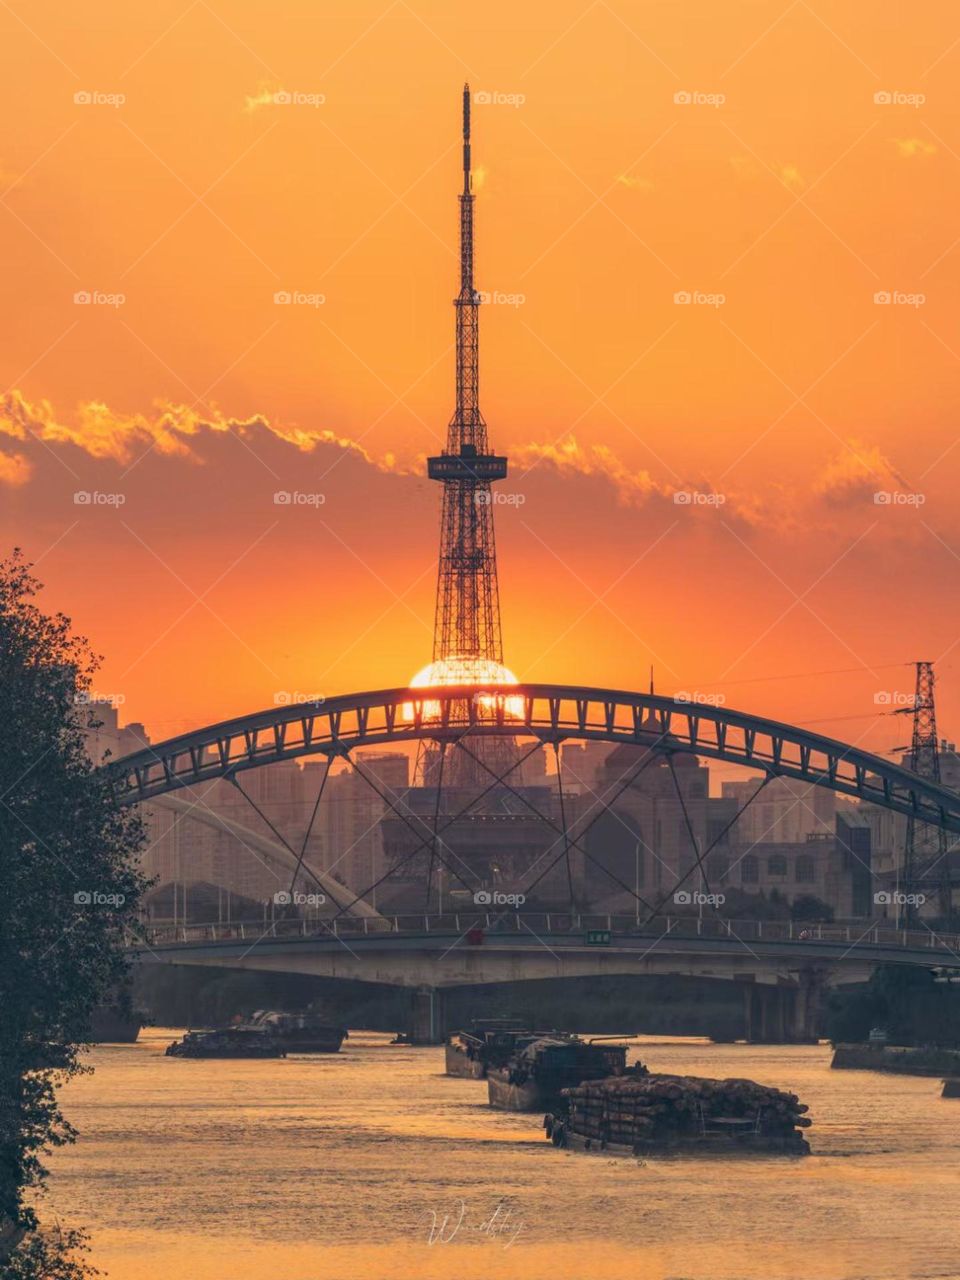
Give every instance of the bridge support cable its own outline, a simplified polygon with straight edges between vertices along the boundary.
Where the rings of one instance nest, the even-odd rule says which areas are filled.
[[[300,851],[291,881],[290,889],[291,901],[295,890],[296,881],[301,869],[309,840],[315,823],[326,784],[331,770],[331,761],[329,757],[320,784],[309,822],[302,840]]]
[[[571,912],[576,913],[576,901],[570,855],[569,834],[566,815],[562,776],[562,761],[559,742],[555,740],[553,744],[558,780],[558,794],[563,835],[567,877]]]
[[[755,791],[741,807],[734,816],[721,830],[704,851],[702,857],[706,858],[738,821],[762,791],[772,780],[775,775],[768,772]],[[644,927],[656,917],[671,895],[677,891],[690,877],[696,869],[696,863],[675,883],[672,890],[662,897],[644,923]]]
[[[610,801],[604,796],[604,807],[580,832],[578,837],[569,837],[569,844],[578,850],[588,861],[651,911],[650,903],[596,859],[584,848],[580,841],[603,815],[605,811],[644,771],[655,758],[652,752],[638,769],[617,790]],[[542,821],[563,837],[565,832],[519,792],[505,782],[508,789]],[[557,864],[565,856],[562,848],[559,853],[535,879],[524,886],[525,892],[533,889]],[[539,858],[546,858],[560,841],[556,840]],[[484,768],[491,772],[485,762],[477,757],[472,757]],[[468,749],[459,744],[466,753],[472,756]]]
[[[441,863],[467,890],[472,888],[463,877],[439,852],[437,845],[435,823],[433,828],[419,815],[413,813],[407,804],[405,813],[387,791],[381,790],[359,765],[349,752],[345,752],[345,757],[356,772],[383,801],[394,815],[400,819],[416,837],[420,837],[422,828],[428,831],[417,850],[431,844],[437,858]],[[419,822],[419,827],[407,816],[408,814]]]
[[[439,829],[437,834],[441,834],[469,813],[469,811],[497,786],[503,783],[506,776],[515,769],[520,768],[525,761],[540,748],[541,744],[537,742],[501,776],[494,776],[494,780],[486,788],[448,819]],[[401,867],[405,865],[418,853],[429,844],[430,834],[426,838],[421,838],[416,846],[364,891],[353,898],[346,908],[341,908],[334,920],[358,902],[362,900]]]
[[[688,808],[680,786],[672,756],[668,753],[667,760],[676,793],[680,804],[695,860],[694,865],[688,870],[692,871],[699,869],[702,881],[708,895],[713,896],[706,869],[706,854],[700,850],[699,842],[694,831]],[[720,914],[715,905],[716,914]],[[674,893],[678,886],[674,885]]]
[[[227,779],[239,792],[267,826],[275,837],[290,853],[295,858],[299,857],[288,841],[277,828],[267,815],[245,791],[233,774],[228,774]],[[340,908],[340,904],[327,885],[323,885],[311,870],[307,867],[312,879],[323,888],[325,893],[330,897],[336,907]]]
[[[433,869],[437,851],[439,814],[442,797],[443,778],[447,744],[440,743],[440,755],[437,773],[436,796],[432,825],[432,836],[426,884],[425,908],[429,914],[431,896]],[[438,906],[442,911],[442,901],[438,883]]]

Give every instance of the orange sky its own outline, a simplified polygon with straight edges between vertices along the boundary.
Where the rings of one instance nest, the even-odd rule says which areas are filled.
[[[507,662],[523,679],[637,687],[654,661],[663,690],[693,690],[882,750],[906,739],[903,721],[873,717],[875,692],[911,688],[910,659],[939,658],[941,728],[960,726],[956,420],[960,406],[960,114],[957,103],[960,15],[943,0],[922,8],[855,2],[646,3],[288,3],[157,0],[148,6],[12,0],[0,9],[3,48],[0,249],[7,303],[0,313],[0,534],[38,560],[49,605],[66,609],[104,655],[101,691],[125,694],[124,717],[144,720],[156,736],[270,704],[278,690],[331,694],[402,683],[430,658],[439,492],[421,476],[423,456],[439,447],[452,406],[459,86],[500,99],[474,108],[479,288],[504,296],[481,311],[481,394],[494,446],[513,461],[496,514]],[[274,492],[323,493],[323,505],[276,506]],[[322,305],[275,305],[277,290],[324,296]],[[123,505],[76,505],[75,491],[123,495]],[[73,303],[79,291],[125,296],[122,305]],[[722,305],[674,303],[679,292],[723,296]],[[721,496],[724,502],[677,503],[677,492]]]

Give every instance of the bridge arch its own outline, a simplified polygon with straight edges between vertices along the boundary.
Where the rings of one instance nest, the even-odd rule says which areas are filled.
[[[476,685],[375,691],[276,707],[196,730],[143,749],[107,765],[122,804],[145,802],[217,778],[230,778],[246,770],[314,754],[347,756],[354,748],[409,741],[454,742],[467,734],[531,737],[554,744],[569,738],[632,744],[720,760],[820,786],[960,834],[960,795],[857,747],[780,722],[729,709],[655,694],[566,685],[523,684],[515,686]]]

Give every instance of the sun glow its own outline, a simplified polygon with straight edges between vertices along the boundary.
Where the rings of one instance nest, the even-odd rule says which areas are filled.
[[[504,665],[489,659],[454,657],[433,662],[422,668],[410,681],[410,689],[466,685],[517,685],[517,677]],[[523,717],[523,699],[518,696],[505,696],[489,693],[475,694],[475,703],[484,710],[493,712],[502,706],[505,716],[519,718]],[[426,699],[422,705],[423,720],[435,720],[440,718],[440,702]],[[414,704],[406,703],[403,707],[403,718],[411,721],[414,717]]]

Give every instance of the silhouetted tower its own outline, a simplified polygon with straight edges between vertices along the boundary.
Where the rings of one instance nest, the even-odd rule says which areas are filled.
[[[454,302],[456,310],[456,407],[448,428],[447,445],[442,455],[428,458],[428,477],[443,484],[440,549],[433,661],[453,661],[457,669],[463,668],[466,679],[483,680],[485,663],[502,663],[502,646],[491,490],[491,483],[507,476],[507,458],[489,453],[486,425],[479,406],[478,342],[480,297],[474,287],[473,196],[471,178],[470,119],[469,85],[463,87],[463,189],[460,195],[460,291]]]
[[[929,893],[933,887],[937,889],[940,915],[949,915],[951,908],[950,874],[944,828],[909,817],[903,871],[903,892],[907,894]],[[916,689],[913,709],[913,730],[909,764],[913,771],[931,782],[940,783],[939,748],[936,720],[934,689],[935,679],[932,662],[922,661],[916,663]],[[916,914],[915,907],[908,906],[906,914],[910,918]]]

